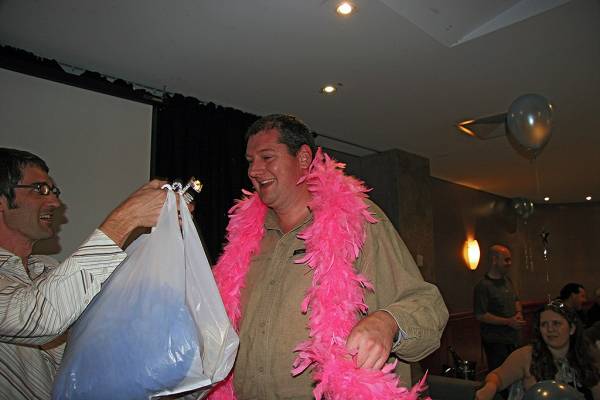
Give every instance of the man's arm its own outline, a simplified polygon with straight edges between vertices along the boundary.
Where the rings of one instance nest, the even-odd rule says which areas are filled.
[[[523,319],[523,309],[522,305],[518,299],[516,302],[515,300],[515,305],[516,315],[521,319]]]
[[[166,192],[160,188],[167,182],[158,180],[153,180],[143,186],[131,195],[109,214],[99,228],[121,248],[129,236],[134,229],[140,227],[151,227],[155,225],[165,200],[166,196]]]
[[[448,312],[440,293],[436,286],[424,281],[409,251],[389,220],[377,206],[371,206],[372,211],[376,211],[378,223],[367,226],[367,240],[357,264],[359,270],[371,280],[375,287],[375,293],[367,299],[371,314],[360,321],[350,333],[347,343],[348,350],[358,350],[357,365],[366,368],[380,368],[388,358],[391,351],[395,352],[401,359],[412,362],[421,360],[439,347],[439,341],[448,318]],[[404,337],[392,348],[396,334],[400,331]]]
[[[493,325],[498,325],[509,326],[517,330],[527,324],[521,316],[520,318],[518,313],[511,317],[502,317],[492,314],[488,312],[484,314],[476,315],[476,319],[481,322]]]
[[[156,222],[165,197],[164,191],[159,189],[163,182],[153,180],[135,192],[109,215],[101,227],[106,233],[97,229],[88,240],[70,257],[57,267],[31,283],[7,276],[0,277],[0,341],[23,344],[40,345],[48,342],[64,332],[79,316],[95,295],[100,291],[101,285],[118,265],[127,257],[118,244],[122,244],[135,226],[152,226]]]
[[[475,291],[475,303],[474,310],[475,316],[478,321],[492,325],[510,326],[514,329],[519,329],[527,324],[523,317],[521,301],[516,301],[515,304],[516,314],[510,317],[504,317],[493,314],[487,311],[484,304],[483,306],[485,294],[479,292],[483,289],[481,287],[477,287]]]
[[[62,333],[75,321],[92,299],[100,290],[101,284],[120,263],[126,258],[126,254],[109,238],[97,229],[73,255],[32,284],[4,277],[0,279],[0,341],[21,344],[41,345],[47,343]]]

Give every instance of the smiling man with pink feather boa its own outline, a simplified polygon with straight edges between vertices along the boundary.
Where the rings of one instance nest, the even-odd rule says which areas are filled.
[[[367,198],[367,188],[358,180],[343,173],[344,166],[317,149],[308,127],[295,117],[284,115],[270,115],[255,122],[247,132],[248,175],[255,189],[231,209],[225,249],[213,271],[229,316],[240,336],[240,348],[233,373],[211,393],[210,399],[388,399],[415,400],[424,388],[420,382],[411,389],[408,362],[419,361],[439,347],[439,340],[448,318],[448,313],[437,287],[424,281],[405,245],[381,209]],[[396,357],[400,362],[387,363],[390,356]]]

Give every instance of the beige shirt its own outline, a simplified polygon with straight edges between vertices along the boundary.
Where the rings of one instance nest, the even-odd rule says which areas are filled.
[[[297,238],[298,234],[312,222],[312,215],[285,235],[278,227],[275,214],[269,210],[265,223],[266,232],[261,244],[260,252],[252,260],[242,295],[243,315],[240,328],[240,346],[235,366],[235,387],[239,400],[299,399],[312,399],[313,380],[309,368],[296,378],[291,375],[292,364],[296,356],[293,350],[300,342],[308,339],[308,316],[301,313],[301,303],[312,280],[312,272],[307,265],[293,262],[304,255],[304,241]],[[418,361],[438,348],[441,335],[448,318],[448,311],[436,286],[424,281],[408,250],[391,223],[379,207],[369,201],[370,210],[380,222],[367,225],[367,239],[360,255],[355,264],[356,269],[367,277],[375,285],[375,293],[367,293],[366,300],[370,313],[384,308],[393,315],[401,329],[407,333],[408,338],[400,342],[393,350],[398,357],[405,361]],[[409,365],[403,363],[397,369],[405,386],[410,384]]]
[[[28,260],[29,275],[27,274],[20,258],[0,248],[0,399],[49,399],[53,380],[62,357],[64,343],[56,340],[79,316],[95,295],[100,291],[101,285],[126,256],[126,255],[113,241],[97,229],[88,240],[69,258],[59,265],[55,260],[46,256],[30,256]]]

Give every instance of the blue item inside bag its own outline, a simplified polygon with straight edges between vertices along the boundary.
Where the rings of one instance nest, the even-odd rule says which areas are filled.
[[[139,237],[126,250],[128,256],[103,285],[101,290],[70,330],[65,353],[53,387],[52,399],[93,400],[145,400],[160,393],[177,392],[198,388],[212,381],[204,373],[202,361],[204,356],[203,328],[198,323],[198,310],[201,304],[197,291],[203,292],[195,274],[200,262],[192,257],[195,253],[194,244],[186,246],[177,216],[177,200],[173,190],[169,190],[156,226],[150,234]],[[190,227],[194,227],[186,207],[182,208],[184,233],[186,242],[191,240]],[[207,274],[211,275],[207,262]],[[224,320],[228,321],[223,309]],[[201,246],[196,234],[197,244]]]
[[[197,328],[189,312],[182,294],[164,284],[157,288],[145,287],[136,294],[128,293],[126,303],[119,304],[120,296],[99,296],[73,328],[66,353],[54,384],[53,399],[102,400],[110,399],[125,400],[145,399],[163,389],[173,387],[185,378],[197,351],[202,349],[198,342]],[[87,336],[86,340],[70,340],[80,335]],[[89,347],[90,339],[95,344]]]

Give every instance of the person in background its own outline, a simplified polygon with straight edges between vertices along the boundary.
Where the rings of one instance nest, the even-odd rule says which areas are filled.
[[[587,325],[587,319],[585,311],[584,306],[587,301],[587,294],[584,286],[578,283],[568,283],[562,288],[560,292],[559,297],[565,305],[573,309],[581,320],[583,322],[584,326]]]
[[[122,247],[131,232],[138,227],[150,227],[156,224],[166,196],[161,187],[164,182],[155,180],[143,186],[126,199],[108,215],[102,224],[83,243],[76,252],[60,264],[50,257],[31,254],[35,242],[55,236],[53,220],[55,211],[61,206],[59,189],[48,174],[49,168],[41,158],[29,152],[0,147],[0,398],[13,400],[28,399],[49,399],[55,374],[61,360],[64,346],[53,341],[67,330],[100,290],[102,284],[126,257]]]
[[[600,321],[600,288],[597,288],[594,292],[594,302],[591,307],[587,311],[586,315],[587,321],[587,326],[590,327],[596,323]]]
[[[488,255],[489,269],[483,279],[474,287],[474,315],[480,323],[480,328],[482,341],[487,360],[488,370],[492,370],[500,366],[509,354],[516,349],[519,341],[519,330],[526,325],[522,312],[522,307],[512,283],[508,275],[509,270],[512,264],[511,252],[506,246],[495,244],[489,248]]]
[[[476,392],[476,400],[488,400],[493,398],[497,391],[510,387],[509,400],[520,400],[527,389],[539,381],[552,380],[571,385],[583,394],[586,400],[600,400],[600,373],[598,368],[600,359],[598,349],[589,341],[584,333],[583,326],[573,310],[566,306],[559,300],[555,300],[545,306],[535,314],[531,344],[522,347],[511,353],[504,363],[486,376],[484,386]]]
[[[598,321],[591,326],[585,330],[585,333],[590,342],[596,346],[599,351],[600,351],[600,321]]]

